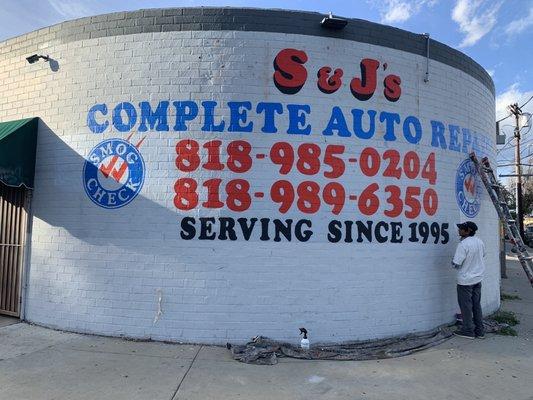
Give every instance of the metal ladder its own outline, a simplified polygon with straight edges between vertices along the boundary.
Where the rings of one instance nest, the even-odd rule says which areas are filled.
[[[503,196],[502,186],[498,182],[490,165],[488,158],[484,157],[480,162],[472,151],[470,158],[474,164],[479,175],[495,207],[499,217],[503,224],[505,231],[516,250],[519,261],[523,268],[532,287],[533,285],[533,265],[532,258],[527,251],[519,232],[516,222],[511,215],[507,204]]]

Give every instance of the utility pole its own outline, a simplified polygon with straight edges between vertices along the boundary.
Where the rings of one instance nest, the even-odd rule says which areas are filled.
[[[516,217],[518,224],[519,233],[524,241],[523,209],[522,204],[522,178],[521,167],[520,144],[520,116],[522,115],[522,111],[520,107],[516,103],[509,106],[510,112],[515,116],[516,126],[515,125],[514,135],[516,139],[515,158],[515,171],[517,180],[516,187]]]

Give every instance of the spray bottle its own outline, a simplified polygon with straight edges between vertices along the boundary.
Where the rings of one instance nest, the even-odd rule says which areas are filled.
[[[308,332],[307,331],[305,328],[299,328],[300,330],[300,335],[304,334],[303,335],[303,337],[301,340],[301,348],[305,350],[308,350],[310,347],[310,343],[307,337]]]

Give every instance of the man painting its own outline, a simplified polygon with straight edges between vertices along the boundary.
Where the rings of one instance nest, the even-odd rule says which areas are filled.
[[[452,265],[457,271],[457,291],[458,301],[461,311],[463,321],[462,328],[454,333],[458,336],[471,339],[478,338],[484,338],[484,332],[482,312],[480,303],[481,295],[481,282],[483,278],[485,267],[483,259],[485,256],[485,247],[483,242],[475,236],[478,227],[474,222],[468,221],[463,223],[457,224],[459,234],[461,238],[452,261]]]

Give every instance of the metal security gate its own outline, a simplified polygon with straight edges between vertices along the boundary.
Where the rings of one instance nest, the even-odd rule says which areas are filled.
[[[22,270],[24,251],[24,244],[26,235],[27,213],[27,194],[28,190],[23,187],[10,187],[5,185],[0,182],[0,314],[4,314],[17,317],[21,317],[20,316]]]

